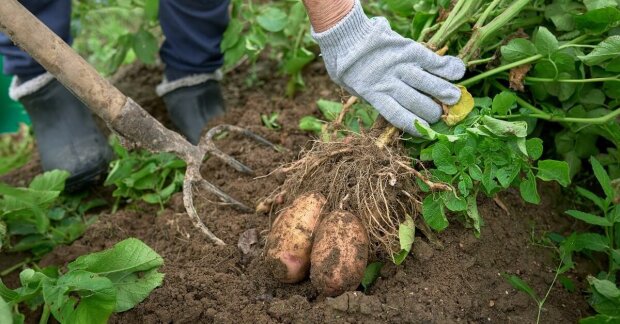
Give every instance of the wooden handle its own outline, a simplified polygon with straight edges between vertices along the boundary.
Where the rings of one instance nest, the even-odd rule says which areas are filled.
[[[0,0],[0,30],[11,38],[14,43],[28,53],[59,81],[72,92],[94,112],[110,124],[119,114],[127,99],[122,93],[103,77],[68,45],[19,3],[15,0]]]

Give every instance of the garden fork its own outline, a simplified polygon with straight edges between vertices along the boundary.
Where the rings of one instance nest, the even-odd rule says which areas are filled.
[[[198,216],[193,204],[193,188],[199,188],[215,194],[224,203],[244,212],[254,211],[204,179],[200,173],[200,167],[207,154],[221,159],[241,173],[252,174],[251,169],[220,150],[214,144],[214,136],[223,131],[238,133],[271,147],[277,149],[275,145],[260,136],[240,127],[229,125],[220,125],[208,131],[197,146],[191,144],[180,135],[166,128],[130,98],[123,94],[103,77],[68,45],[19,3],[15,0],[0,0],[0,31],[8,35],[15,44],[27,52],[61,83],[72,92],[94,112],[106,122],[108,126],[127,143],[154,152],[171,152],[185,161],[187,165],[183,188],[183,197],[184,205],[194,225],[216,244],[221,245],[226,244],[211,232]]]

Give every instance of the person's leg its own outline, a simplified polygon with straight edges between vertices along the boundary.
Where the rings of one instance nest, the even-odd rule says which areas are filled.
[[[89,109],[26,53],[15,47],[5,35],[0,34],[0,52],[5,56],[3,72],[14,75],[9,94],[11,98],[21,102],[28,113],[32,123],[43,170],[59,169],[69,171],[71,175],[66,182],[65,188],[70,191],[82,189],[100,178],[107,170],[112,154],[105,137],[98,128]],[[71,0],[22,0],[21,3],[50,28],[67,42],[71,42],[70,29]]]
[[[67,43],[71,44],[72,40],[70,33],[71,0],[20,0],[21,4],[52,30]],[[16,75],[23,82],[45,73],[45,69],[26,53],[16,46],[13,43],[6,35],[0,33],[0,54],[4,56],[3,73],[9,75]]]
[[[160,51],[160,56],[165,65],[165,81],[157,87],[158,94],[163,97],[170,116],[176,127],[193,143],[197,143],[203,127],[212,118],[224,112],[224,104],[218,82],[222,76],[219,70],[223,63],[223,56],[220,50],[222,36],[228,24],[229,18],[228,12],[229,0],[160,0],[159,16],[162,29],[166,38]]]

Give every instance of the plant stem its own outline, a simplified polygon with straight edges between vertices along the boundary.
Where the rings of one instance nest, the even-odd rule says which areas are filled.
[[[467,66],[473,66],[475,65],[487,63],[494,60],[496,58],[494,57],[491,57],[487,58],[481,59],[469,61],[467,64]]]
[[[504,116],[495,116],[496,118],[505,119],[509,119],[523,117],[527,117],[556,122],[576,123],[595,124],[604,124],[620,116],[620,107],[603,116],[591,118],[581,118],[557,116],[546,112],[534,106],[517,95],[516,100],[518,104],[534,113],[535,114],[521,115],[517,114]],[[496,81],[494,79],[492,82],[494,86],[503,91],[508,91],[510,90]]]
[[[602,82],[613,81],[620,82],[620,75],[612,77],[597,78],[583,79],[557,79],[549,78],[529,77],[525,77],[525,81],[534,82],[550,82],[573,83],[581,83]]]
[[[539,60],[545,56],[538,54],[504,65],[500,66],[496,68],[482,73],[474,76],[459,83],[461,85],[467,87],[481,80],[504,71],[509,70],[515,67],[533,62]],[[588,35],[582,35],[559,47],[558,51],[559,50],[572,46],[574,43],[578,43],[585,39],[587,39]],[[466,59],[463,60],[467,61]]]
[[[502,0],[493,0],[493,2],[488,5],[488,6],[483,13],[479,18],[476,23],[473,27],[473,31],[482,27],[486,21],[486,20],[490,14],[494,9],[501,1]]]
[[[43,312],[42,313],[39,322],[39,324],[47,324],[49,319],[50,313],[50,309],[48,303],[44,304]]]
[[[463,48],[459,56],[464,60],[467,61],[473,57],[481,46],[486,40],[487,38],[495,33],[502,28],[521,12],[525,6],[529,4],[531,0],[516,0],[499,15],[483,27],[477,29],[475,28],[471,37],[467,43]],[[489,6],[493,6],[492,2]]]
[[[8,268],[7,268],[1,272],[0,273],[0,277],[3,277],[11,273],[17,269],[27,264],[33,260],[29,257],[14,265]]]
[[[564,259],[560,258],[560,262],[555,272],[555,274],[553,280],[548,289],[544,297],[538,304],[538,310],[537,319],[536,323],[540,323],[540,319],[542,311],[543,306],[551,292],[560,273],[560,270],[563,264],[563,260]]]
[[[481,0],[458,0],[448,16],[439,29],[428,42],[431,48],[441,48],[446,42],[448,38],[453,32],[457,30],[470,19],[471,15],[481,4]]]

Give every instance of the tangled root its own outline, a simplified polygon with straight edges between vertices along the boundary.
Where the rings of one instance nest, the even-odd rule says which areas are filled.
[[[285,172],[287,177],[283,184],[271,195],[271,199],[282,198],[282,193],[286,193],[285,204],[289,205],[299,195],[309,192],[319,192],[327,198],[326,211],[341,209],[349,211],[361,219],[367,230],[373,251],[381,250],[390,256],[400,250],[398,232],[399,224],[405,221],[407,215],[415,220],[421,209],[421,192],[416,183],[416,177],[435,190],[450,190],[450,186],[431,182],[420,172],[411,167],[415,161],[404,154],[402,147],[395,145],[383,145],[387,140],[386,136],[391,138],[388,127],[379,137],[366,134],[350,136],[341,141],[315,142],[312,148],[302,153],[300,159],[275,171]]]

